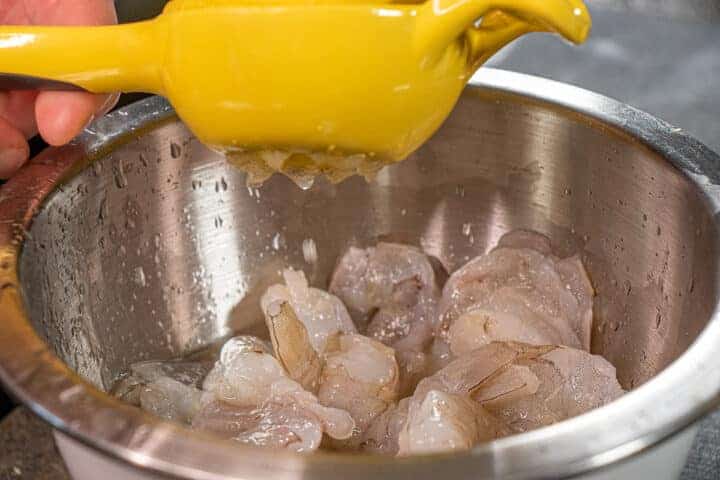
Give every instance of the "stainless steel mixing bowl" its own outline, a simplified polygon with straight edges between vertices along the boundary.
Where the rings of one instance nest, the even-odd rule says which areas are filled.
[[[415,478],[545,478],[586,472],[638,454],[676,436],[716,405],[720,388],[719,248],[718,213],[720,158],[680,130],[607,98],[551,81],[488,69],[467,89],[450,119],[434,139],[411,159],[383,171],[374,184],[355,178],[334,186],[321,180],[307,192],[278,176],[259,189],[246,188],[243,175],[193,139],[164,101],[156,97],[130,106],[96,122],[73,146],[46,150],[0,191],[0,376],[9,389],[61,432],[65,454],[75,447],[96,452],[120,465],[187,478],[319,479]],[[302,456],[223,443],[151,417],[102,393],[131,362],[182,355],[235,331],[259,331],[258,296],[285,264],[304,269],[314,284],[324,285],[338,255],[349,244],[368,245],[385,238],[420,245],[450,271],[494,244],[501,234],[518,226],[547,233],[561,249],[581,248],[598,292],[592,349],[616,365],[620,382],[632,392],[608,406],[554,426],[480,446],[469,453],[400,459],[324,454]],[[306,262],[302,246],[311,240],[317,245],[318,261]],[[685,434],[681,451],[693,436]]]

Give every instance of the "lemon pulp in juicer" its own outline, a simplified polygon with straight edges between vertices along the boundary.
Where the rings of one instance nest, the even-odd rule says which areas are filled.
[[[256,187],[262,184],[276,172],[281,173],[288,177],[299,187],[303,189],[309,189],[314,183],[315,178],[322,175],[332,183],[338,183],[353,175],[359,175],[370,181],[374,179],[376,174],[385,166],[393,162],[389,159],[382,159],[376,155],[363,153],[347,154],[330,150],[323,152],[304,150],[293,150],[259,149],[243,151],[238,149],[224,151],[229,162],[246,173],[248,186]]]

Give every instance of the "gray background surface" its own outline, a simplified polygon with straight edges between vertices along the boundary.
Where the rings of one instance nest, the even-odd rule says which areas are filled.
[[[587,42],[578,47],[565,44],[547,34],[537,34],[519,39],[493,58],[487,65],[533,74],[566,82],[607,95],[653,114],[689,132],[716,150],[720,151],[720,19],[715,23],[664,20],[631,12],[607,11],[592,7],[593,29]]]

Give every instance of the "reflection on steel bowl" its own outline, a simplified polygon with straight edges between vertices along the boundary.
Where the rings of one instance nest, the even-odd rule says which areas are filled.
[[[715,407],[720,389],[720,324],[715,314],[718,303],[718,156],[682,132],[643,113],[600,96],[559,83],[488,69],[466,90],[450,119],[438,134],[413,157],[381,172],[374,184],[355,177],[335,186],[321,181],[305,192],[283,178],[272,178],[260,189],[247,189],[242,174],[194,140],[162,99],[148,99],[97,121],[75,146],[46,150],[1,189],[0,200],[0,377],[10,391],[56,427],[59,446],[76,478],[97,478],[97,469],[120,478],[335,478],[339,470],[348,479],[379,477],[434,478],[439,470],[449,478],[543,478],[583,474],[595,479],[634,475],[654,459],[677,459],[653,477],[674,478],[693,437],[692,423]],[[590,350],[615,366],[619,383],[628,393],[603,407],[544,428],[481,443],[469,451],[401,457],[319,452],[311,455],[257,448],[222,440],[154,417],[105,393],[114,380],[134,362],[179,357],[226,338],[233,332],[257,336],[266,329],[259,299],[286,267],[304,271],[310,285],[328,285],[336,260],[352,245],[367,247],[383,242],[416,245],[450,272],[496,245],[503,233],[519,228],[531,229],[550,237],[559,259],[579,251],[595,290]],[[314,262],[306,263],[302,245],[316,245]],[[464,232],[470,222],[473,242]]]

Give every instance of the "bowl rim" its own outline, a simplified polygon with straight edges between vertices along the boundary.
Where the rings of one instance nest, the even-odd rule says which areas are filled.
[[[568,477],[609,465],[649,449],[692,424],[720,404],[720,315],[717,304],[706,326],[686,352],[654,378],[610,404],[552,426],[479,445],[468,452],[405,458],[393,458],[319,452],[312,455],[258,449],[221,441],[156,418],[98,390],[69,369],[35,332],[24,309],[17,265],[25,235],[37,210],[58,185],[98,157],[156,125],[176,118],[173,110],[163,98],[151,97],[125,107],[97,120],[69,146],[49,148],[33,159],[0,190],[0,380],[15,397],[59,431],[98,452],[137,467],[176,477],[200,479],[249,478],[295,479],[301,476],[336,477],[341,468],[343,476],[357,479],[385,473],[415,479],[436,477],[441,470],[449,475],[527,479]],[[712,209],[714,228],[720,229],[720,156],[682,130],[637,109],[601,95],[577,87],[538,77],[483,67],[472,79],[467,89],[502,96],[508,95],[575,112],[622,132],[665,158],[702,191]]]

